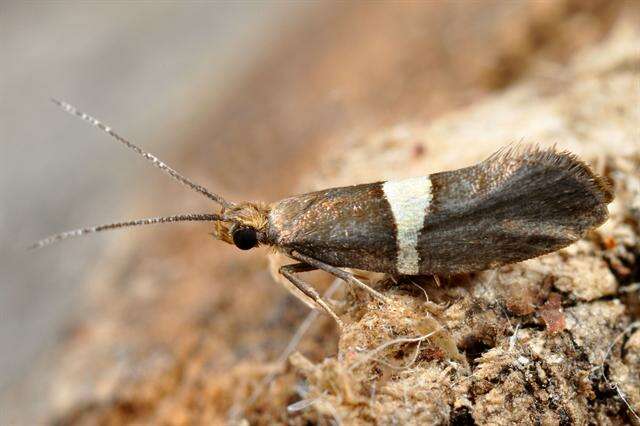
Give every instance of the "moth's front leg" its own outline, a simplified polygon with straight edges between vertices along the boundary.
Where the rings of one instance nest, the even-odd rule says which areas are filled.
[[[279,273],[283,275],[286,278],[295,286],[318,305],[324,309],[336,322],[340,330],[343,331],[343,323],[335,312],[313,287],[294,274],[315,270],[319,268],[305,263],[298,263],[283,266],[279,269]]]
[[[306,264],[312,266],[316,269],[319,269],[329,273],[334,276],[343,280],[348,283],[355,285],[366,291],[379,300],[386,303],[390,302],[388,298],[358,279],[351,273],[339,268],[327,264],[318,260],[295,251],[291,251],[289,256]]]

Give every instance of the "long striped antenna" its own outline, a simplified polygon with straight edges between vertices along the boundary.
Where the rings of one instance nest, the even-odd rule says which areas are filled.
[[[226,200],[221,196],[211,192],[204,187],[190,180],[163,162],[153,154],[147,152],[119,135],[108,126],[97,119],[79,110],[73,106],[65,102],[55,99],[50,100],[56,104],[69,114],[74,115],[105,132],[118,141],[144,158],[183,185],[188,187],[202,194],[227,209],[233,207],[234,204]]]
[[[92,227],[77,229],[56,234],[40,240],[29,247],[29,249],[38,249],[65,239],[103,231],[129,227],[155,224],[162,223],[167,223],[191,221],[222,221],[226,220],[221,215],[215,214],[183,214],[164,217],[156,217],[140,219],[130,221],[107,224]]]

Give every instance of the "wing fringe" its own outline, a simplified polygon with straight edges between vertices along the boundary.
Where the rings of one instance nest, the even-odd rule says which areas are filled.
[[[501,148],[484,161],[486,167],[493,169],[505,169],[516,165],[529,164],[563,170],[577,180],[583,182],[588,190],[600,201],[605,204],[609,204],[614,198],[614,192],[611,184],[608,179],[597,174],[583,161],[574,154],[566,150],[559,150],[554,146],[550,148],[542,148],[537,145],[530,145],[514,144]]]

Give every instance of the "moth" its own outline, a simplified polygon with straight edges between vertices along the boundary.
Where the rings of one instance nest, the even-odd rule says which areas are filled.
[[[213,237],[247,251],[261,245],[272,247],[298,262],[280,268],[279,272],[341,325],[340,318],[314,288],[297,275],[302,272],[321,270],[367,291],[382,302],[386,297],[361,281],[345,267],[394,275],[446,275],[484,270],[536,257],[569,246],[608,218],[607,206],[613,199],[613,191],[606,181],[571,153],[534,147],[503,149],[475,166],[425,176],[327,189],[291,197],[269,204],[257,202],[231,202],[186,178],[154,156],[123,138],[102,122],[64,102],[54,100],[61,108],[100,129],[144,158],[182,184],[203,195],[218,205],[216,212],[147,218],[68,231],[40,240],[33,247],[42,247],[66,238],[113,229],[160,223],[195,221],[213,222]]]

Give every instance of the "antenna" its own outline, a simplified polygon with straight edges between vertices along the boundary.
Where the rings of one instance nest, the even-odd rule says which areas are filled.
[[[224,221],[223,217],[217,214],[183,214],[164,217],[156,217],[140,219],[130,221],[105,224],[92,227],[77,229],[56,234],[40,240],[29,247],[29,249],[37,249],[57,242],[69,238],[109,230],[137,226],[147,225],[161,223],[183,222],[190,221]]]
[[[235,205],[222,197],[209,191],[204,187],[193,182],[163,162],[153,154],[147,152],[141,148],[127,140],[112,130],[111,128],[95,118],[79,110],[73,106],[65,102],[55,99],[50,100],[69,114],[74,115],[105,132],[115,139],[141,156],[183,185],[188,187],[202,194],[227,209],[231,208]]]

